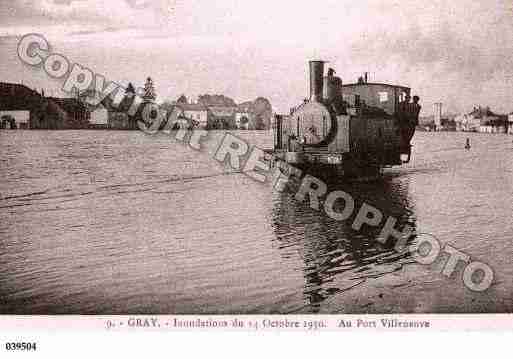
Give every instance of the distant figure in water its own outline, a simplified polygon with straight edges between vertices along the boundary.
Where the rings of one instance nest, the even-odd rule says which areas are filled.
[[[471,146],[470,145],[470,139],[468,138],[467,137],[466,142],[465,149],[468,150],[470,150]]]

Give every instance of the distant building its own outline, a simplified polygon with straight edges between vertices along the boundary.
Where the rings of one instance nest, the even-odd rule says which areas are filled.
[[[113,97],[109,96],[103,98],[92,89],[81,94],[81,100],[87,107],[90,113],[89,124],[89,128],[93,128],[104,129],[102,128],[125,130],[132,130],[137,129],[137,122],[135,116],[130,116],[129,113],[130,108],[135,99],[135,89],[131,83],[129,83],[123,94],[120,93]],[[95,106],[88,104],[90,103],[100,103]],[[139,113],[136,114],[140,116],[140,107],[139,109]]]
[[[455,118],[457,129],[458,131],[490,133],[504,133],[508,132],[508,121],[507,116],[495,114],[495,113],[491,111],[489,107],[474,107],[473,111],[467,114],[461,114]]]
[[[92,128],[108,128],[109,126],[109,113],[107,109],[103,104],[100,104],[94,108],[90,109],[89,127]]]
[[[476,120],[480,120],[479,132],[486,133],[506,133],[508,128],[508,121],[507,116],[495,114],[495,113],[491,111],[489,107],[477,107],[468,115],[472,116]]]
[[[502,134],[506,133],[506,129],[503,124],[499,124],[491,122],[488,122],[488,123],[481,125],[478,132],[485,133]]]
[[[82,92],[79,97],[81,102],[86,108],[89,113],[89,119],[88,128],[95,128],[104,129],[109,127],[108,123],[109,116],[109,112],[108,107],[105,101],[101,101],[100,94],[93,90],[87,90],[89,91]],[[99,105],[93,105],[97,103]]]
[[[208,106],[208,129],[231,129],[235,127],[235,114],[237,110],[237,107],[227,106]]]
[[[507,122],[507,118],[500,116],[494,117],[487,117],[486,119],[482,119],[480,127],[479,132],[484,133],[493,133],[502,134],[507,133],[508,129]]]
[[[248,103],[239,105],[235,113],[235,124],[237,129],[243,129],[247,130],[249,129],[253,129],[255,125],[250,106]]]
[[[480,118],[476,118],[474,114],[470,113],[471,114],[463,114],[459,115],[455,118],[457,129],[457,131],[470,132],[478,132],[481,124],[481,122]]]
[[[60,98],[50,97],[49,100],[55,103],[66,113],[66,117],[62,128],[69,129],[81,129],[88,128],[90,112],[89,113],[87,106],[83,102],[76,98]]]
[[[195,127],[203,128],[207,128],[208,122],[208,108],[200,104],[195,104],[181,103],[176,104],[183,110],[184,117],[192,121],[195,125]]]

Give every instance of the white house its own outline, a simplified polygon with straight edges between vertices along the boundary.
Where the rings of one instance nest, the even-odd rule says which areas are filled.
[[[235,114],[235,122],[238,129],[249,129],[251,114],[248,112],[241,110],[237,110]]]
[[[189,104],[181,103],[177,105],[183,109],[184,116],[188,119],[193,121],[197,123],[199,128],[206,128],[208,120],[208,109],[204,106],[200,104]]]
[[[486,125],[481,125],[478,132],[485,133],[502,134],[506,132],[504,127],[502,126],[497,126],[488,124]]]
[[[499,119],[497,119],[493,120],[483,121],[481,125],[480,124],[479,132],[483,133],[487,133],[502,134],[507,133],[507,129],[505,125],[504,121],[500,121]]]
[[[472,132],[478,132],[480,128],[481,124],[481,122],[480,118],[475,117],[473,113],[469,113],[471,114],[464,114],[458,115],[455,119],[456,124],[457,128],[457,131]]]
[[[108,125],[108,117],[109,119],[108,110],[101,104],[95,108],[95,109],[90,112],[90,116],[89,123],[94,126],[97,127],[107,127]]]
[[[254,119],[252,113],[253,102],[246,102],[238,105],[235,114],[235,122],[236,128],[241,129],[253,129],[255,126]]]

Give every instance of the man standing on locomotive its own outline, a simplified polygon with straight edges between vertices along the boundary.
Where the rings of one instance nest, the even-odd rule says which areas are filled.
[[[421,108],[419,104],[420,97],[414,95],[413,103],[410,102],[411,96],[407,93],[404,101],[399,104],[398,119],[401,135],[402,149],[403,153],[408,154],[408,161],[411,154],[411,147],[410,142],[415,132],[415,128],[419,122],[419,116]]]
[[[401,102],[400,101],[398,114],[399,120],[399,126],[403,126],[409,123],[409,120],[410,108],[412,104],[410,102],[411,98],[409,93],[408,92],[405,96],[405,100]]]
[[[413,124],[416,126],[418,126],[419,122],[419,115],[422,107],[419,105],[420,97],[415,95],[413,98],[413,103],[411,107],[412,107],[413,119],[414,119]]]

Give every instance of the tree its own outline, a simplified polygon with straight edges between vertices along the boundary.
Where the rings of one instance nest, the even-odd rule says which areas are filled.
[[[177,100],[176,102],[180,104],[188,104],[188,100],[186,96],[183,93]]]
[[[136,93],[134,86],[133,87],[132,83],[129,83],[125,91],[126,94],[131,94],[135,95]]]
[[[143,98],[145,101],[154,102],[157,96],[155,90],[153,80],[152,81],[151,77],[148,77],[145,84],[144,89],[144,93]]]
[[[271,127],[272,111],[272,106],[267,99],[262,97],[258,97],[254,102],[253,107],[253,112],[255,120],[255,129],[260,130],[268,129]]]
[[[118,110],[124,112],[128,112],[134,100],[135,95],[136,91],[132,83],[128,83],[126,90],[125,88],[125,94],[118,107]],[[103,101],[107,101],[109,102],[108,106],[112,107],[114,101],[109,97],[108,97]]]
[[[176,105],[172,102],[168,100],[166,101],[164,101],[159,107],[163,110],[169,113],[171,113],[175,107]]]
[[[231,107],[235,107],[237,106],[234,100],[230,98],[223,95],[217,95],[203,94],[205,95],[200,95],[198,98],[198,103],[203,105],[206,106],[218,106]]]

